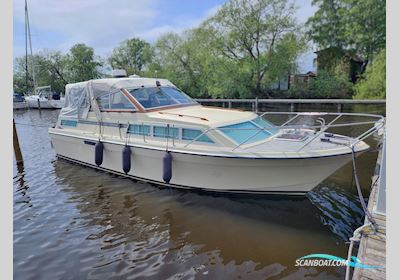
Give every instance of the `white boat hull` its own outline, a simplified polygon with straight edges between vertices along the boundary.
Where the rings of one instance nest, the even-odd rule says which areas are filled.
[[[13,109],[16,110],[21,109],[25,109],[27,108],[27,104],[24,100],[24,102],[13,102]]]
[[[50,100],[43,98],[39,98],[39,102],[38,103],[38,98],[29,98],[29,97],[25,99],[27,103],[29,108],[38,109],[40,105],[41,110],[42,109],[61,109],[64,105],[64,98],[63,98],[59,100]]]
[[[209,156],[171,152],[173,158],[172,165],[172,178],[169,184],[163,183],[163,158],[166,151],[145,148],[131,147],[132,154],[131,159],[132,167],[127,176],[168,186],[200,189],[204,190],[224,192],[304,194],[312,189],[339,168],[351,160],[351,154],[311,158],[285,159],[258,159]],[[97,140],[80,138],[73,136],[66,136],[58,134],[50,133],[53,145],[58,156],[67,159],[86,165],[102,169],[107,171],[125,175],[122,169],[122,150],[125,145],[104,142],[103,162],[100,167],[96,167],[94,160],[94,144]]]

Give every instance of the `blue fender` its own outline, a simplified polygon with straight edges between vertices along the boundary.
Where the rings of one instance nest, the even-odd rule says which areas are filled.
[[[169,153],[171,152],[166,152],[163,158],[163,178],[164,182],[169,183],[172,177],[172,159],[173,159],[171,154]]]
[[[122,167],[125,174],[129,173],[129,172],[131,169],[131,151],[130,147],[126,146],[125,146],[122,151]]]
[[[104,147],[102,142],[98,141],[95,146],[95,162],[97,166],[100,166],[102,164],[103,160],[103,151]]]

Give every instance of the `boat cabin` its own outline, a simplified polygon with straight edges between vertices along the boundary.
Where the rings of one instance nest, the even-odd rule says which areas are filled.
[[[131,140],[138,139],[144,142],[159,141],[165,142],[167,139],[184,145],[195,144],[214,146],[234,147],[238,145],[250,145],[264,141],[276,134],[278,129],[272,124],[252,112],[248,112],[218,108],[206,107],[199,104],[167,80],[163,79],[141,78],[109,78],[66,85],[65,106],[61,111],[58,124],[58,128],[90,131],[109,137],[113,137],[128,134]]]

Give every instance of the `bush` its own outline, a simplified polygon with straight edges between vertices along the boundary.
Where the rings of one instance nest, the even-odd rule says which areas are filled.
[[[335,99],[342,98],[351,98],[352,94],[352,84],[349,80],[346,75],[341,73],[338,71],[334,74],[329,73],[323,70],[320,70],[315,78],[311,78],[307,86],[306,84],[295,85],[291,87],[289,91],[291,98],[307,98],[311,99],[316,98],[327,99],[331,98]]]
[[[310,81],[308,90],[310,95],[314,96],[316,98],[351,98],[352,94],[352,84],[348,79],[347,75],[341,73],[331,74],[325,71],[319,71],[316,77]]]
[[[368,65],[366,71],[359,82],[355,86],[355,94],[354,98],[359,99],[385,99],[386,97],[386,49],[382,49],[377,55],[372,64]]]

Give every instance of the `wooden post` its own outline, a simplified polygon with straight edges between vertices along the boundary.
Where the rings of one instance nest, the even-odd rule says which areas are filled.
[[[255,113],[258,113],[258,97],[256,97],[255,102]]]
[[[255,112],[255,102],[250,103],[252,104],[252,111]]]
[[[20,148],[18,137],[15,125],[15,122],[13,118],[13,143],[15,156],[17,164],[19,164],[23,162],[22,154]]]
[[[231,109],[232,107],[232,102],[230,100],[228,103],[228,108]]]
[[[342,104],[339,103],[337,106],[338,110],[337,108],[339,114],[340,113],[342,112],[342,108],[343,108]]]
[[[38,105],[38,109],[40,110],[41,109],[40,104],[40,99],[39,98],[37,99]]]
[[[291,112],[294,112],[295,110],[295,104],[293,103],[291,103],[290,108]]]

